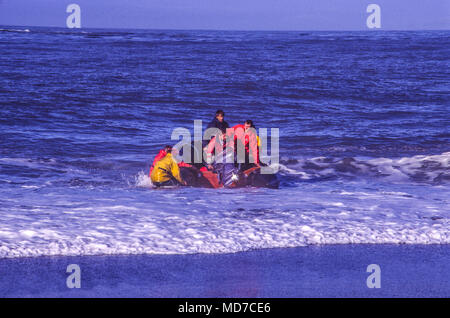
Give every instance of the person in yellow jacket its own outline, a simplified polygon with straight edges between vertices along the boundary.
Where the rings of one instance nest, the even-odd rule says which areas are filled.
[[[153,184],[159,187],[164,186],[185,185],[186,183],[182,180],[177,162],[173,159],[172,154],[172,149],[169,149],[164,157],[158,161],[156,163],[150,177]]]

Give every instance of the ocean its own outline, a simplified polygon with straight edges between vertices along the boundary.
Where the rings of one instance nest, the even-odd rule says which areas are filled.
[[[70,29],[56,28],[0,26],[0,258],[47,256],[81,256],[85,255],[227,253],[262,249],[337,244],[450,244],[450,31],[284,32]],[[280,128],[279,188],[211,189],[188,188],[153,190],[147,175],[152,160],[162,146],[177,143],[170,138],[174,128],[183,127],[193,131],[193,120],[202,120],[205,128],[217,109],[225,110],[225,118],[232,126],[252,118],[257,128]]]

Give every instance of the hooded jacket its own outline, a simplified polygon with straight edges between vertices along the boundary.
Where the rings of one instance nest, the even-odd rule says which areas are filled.
[[[160,160],[156,163],[152,172],[150,176],[152,182],[161,183],[169,180],[174,178],[181,183],[183,183],[180,174],[179,166],[173,158],[171,153],[167,153],[165,157]]]

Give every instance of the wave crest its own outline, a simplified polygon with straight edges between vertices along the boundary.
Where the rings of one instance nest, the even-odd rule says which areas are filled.
[[[446,152],[439,155],[418,155],[410,157],[404,157],[395,159],[382,157],[369,159],[351,158],[339,158],[339,159],[323,157],[295,160],[289,159],[281,161],[280,170],[285,175],[300,176],[300,178],[309,180],[316,179],[346,177],[381,177],[391,181],[409,181],[433,183],[445,183],[450,181],[450,152]]]

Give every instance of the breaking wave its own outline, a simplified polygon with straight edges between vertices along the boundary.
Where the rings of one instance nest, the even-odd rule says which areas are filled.
[[[291,159],[281,160],[279,167],[280,171],[286,175],[297,176],[303,180],[321,180],[342,177],[352,178],[361,177],[375,177],[384,178],[388,181],[401,182],[409,181],[439,184],[448,183],[450,180],[450,152],[446,152],[439,155],[420,155],[395,159],[387,158],[373,158],[369,159],[349,158],[342,158],[338,159],[332,158],[320,157],[305,159]]]

